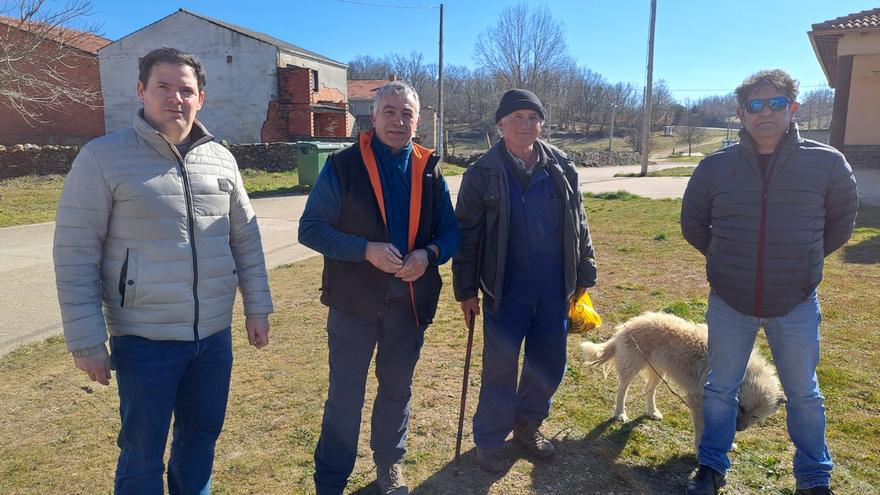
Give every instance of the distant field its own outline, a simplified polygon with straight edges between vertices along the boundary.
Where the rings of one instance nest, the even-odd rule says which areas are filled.
[[[560,134],[550,137],[550,143],[565,150],[576,151],[607,150],[609,143],[608,137],[591,138],[581,137],[576,137],[571,134]],[[687,144],[680,144],[678,135],[666,136],[661,131],[651,133],[651,160],[661,158],[676,153],[687,152]],[[458,155],[467,155],[484,152],[487,148],[485,138],[470,134],[452,135],[449,151]],[[728,135],[726,130],[707,130],[705,135],[699,142],[692,145],[692,151],[708,154],[721,148],[722,140]],[[612,149],[616,151],[632,151],[632,145],[623,137],[614,137]],[[732,130],[731,135],[735,135]]]
[[[54,221],[55,215],[65,176],[59,175],[48,175],[46,176],[30,176],[0,180],[0,228],[5,227]],[[265,196],[301,192],[297,171],[277,172],[268,172],[244,168],[241,173],[250,196],[255,198]]]

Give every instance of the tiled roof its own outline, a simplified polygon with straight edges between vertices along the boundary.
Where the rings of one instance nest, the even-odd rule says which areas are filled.
[[[282,50],[290,52],[294,54],[316,59],[328,63],[336,65],[347,66],[341,62],[337,61],[271,36],[265,33],[251,30],[235,24],[210,17],[185,9],[181,8],[180,11],[190,14],[244,35],[264,42],[275,46]]]
[[[876,8],[863,11],[812,25],[813,31],[824,31],[828,30],[841,31],[851,30],[880,29],[880,8]]]
[[[59,28],[40,33],[52,40],[61,43],[66,43],[81,51],[96,55],[98,50],[111,43],[111,40],[89,33],[70,28]],[[34,23],[23,22],[18,19],[4,16],[0,16],[0,24],[4,24],[21,30],[28,31],[39,30],[41,25]]]
[[[834,87],[836,83],[837,68],[838,60],[837,54],[839,40],[848,32],[880,31],[880,7],[855,13],[812,25],[812,31],[808,32],[812,45],[830,86]]]
[[[359,99],[373,99],[373,92],[388,82],[386,79],[365,79],[363,80],[348,80],[347,82],[348,100]]]

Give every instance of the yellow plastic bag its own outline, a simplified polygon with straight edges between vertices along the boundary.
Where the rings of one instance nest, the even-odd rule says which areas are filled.
[[[570,305],[569,314],[569,323],[568,332],[574,334],[582,334],[600,326],[602,323],[600,315],[594,308],[588,293],[585,292],[581,297]]]

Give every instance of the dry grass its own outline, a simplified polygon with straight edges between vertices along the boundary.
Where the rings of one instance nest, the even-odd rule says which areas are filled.
[[[678,167],[674,167],[666,168],[650,171],[647,174],[648,177],[690,177],[692,174],[695,167],[687,166],[682,166]],[[639,177],[640,173],[616,173],[613,177]]]
[[[60,175],[39,176],[30,176],[0,180],[0,228],[5,227],[53,221],[60,197],[64,176]]]
[[[65,176],[61,175],[34,176],[30,176],[0,180],[0,228],[5,227],[54,221],[58,203],[60,198]],[[303,190],[299,185],[297,170],[282,172],[270,172],[252,169],[242,169],[241,173],[247,190],[252,198],[283,194],[297,193]]]
[[[603,378],[600,370],[582,366],[574,352],[580,337],[570,337],[570,364],[545,430],[557,436],[561,456],[553,463],[531,463],[510,446],[512,468],[502,476],[488,476],[475,466],[469,425],[478,393],[481,340],[477,335],[461,470],[452,465],[466,331],[449,289],[449,267],[443,269],[446,285],[437,319],[428,332],[416,376],[406,470],[414,494],[679,494],[694,463],[691,428],[686,410],[668,391],[660,391],[657,404],[666,416],[661,423],[639,417],[626,424],[610,422],[616,380]],[[235,339],[236,359],[226,427],[218,445],[215,469],[215,494],[268,494],[311,493],[312,454],[319,430],[327,382],[325,310],[317,301],[321,259],[312,259],[271,272],[277,312],[272,316],[272,344],[260,352],[245,345],[237,314]],[[74,369],[59,337],[19,349],[0,361],[0,494],[100,494],[111,492],[118,425],[116,388],[95,385]],[[875,493],[880,479],[880,396],[875,381],[880,372],[880,354],[877,350],[877,288],[880,284],[880,209],[863,209],[859,231],[846,249],[830,258],[822,291],[824,314],[821,377],[828,410],[828,441],[836,461],[835,478],[838,493]],[[607,325],[586,337],[601,341],[610,335],[613,325],[644,310],[664,309],[701,320],[707,289],[700,256],[683,241],[677,228],[679,201],[630,198],[586,200],[601,268],[600,284],[591,294]],[[783,412],[739,435],[727,494],[792,494],[791,455]],[[359,454],[349,491],[369,494],[374,476],[369,449],[369,417],[376,384],[369,380]],[[644,410],[644,400],[634,392],[629,403],[632,411]]]

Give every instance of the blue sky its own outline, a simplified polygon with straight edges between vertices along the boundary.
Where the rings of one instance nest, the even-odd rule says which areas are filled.
[[[801,84],[804,92],[827,84],[806,34],[814,23],[880,6],[878,0],[743,0],[724,2],[693,0],[658,0],[656,33],[654,80],[665,79],[679,101],[732,91],[746,75],[761,69],[778,67],[788,70]],[[268,34],[345,63],[359,55],[382,56],[389,53],[423,52],[426,62],[438,61],[439,8],[428,0],[252,0],[246,1],[190,0],[185,4],[164,0],[125,2],[114,0],[93,0],[95,14],[92,20],[103,24],[102,35],[115,40],[183,7]],[[639,86],[644,85],[647,50],[649,0],[557,0],[527,3],[548,6],[555,18],[564,22],[570,51],[579,64],[603,75],[607,80],[629,82]],[[501,11],[515,0],[446,0],[444,21],[445,63],[473,67],[473,48],[478,35],[497,20]],[[367,4],[408,6],[399,8]]]

